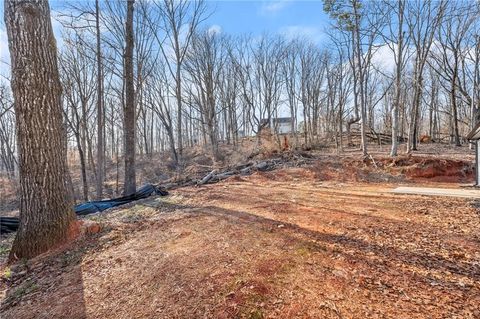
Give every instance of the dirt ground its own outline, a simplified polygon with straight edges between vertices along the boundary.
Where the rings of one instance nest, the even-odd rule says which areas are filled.
[[[326,318],[480,318],[480,217],[476,202],[464,199],[391,194],[389,190],[399,185],[398,180],[368,184],[361,181],[333,179],[319,173],[318,166],[289,168],[242,177],[235,177],[217,184],[179,189],[167,197],[152,198],[89,218],[103,226],[100,232],[87,235],[67,249],[9,267],[3,265],[1,318]]]

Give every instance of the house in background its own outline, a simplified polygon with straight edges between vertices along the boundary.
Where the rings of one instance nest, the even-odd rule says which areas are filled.
[[[287,134],[292,133],[291,124],[292,118],[290,117],[281,117],[277,118],[274,118],[270,119],[270,123],[268,119],[262,119],[260,122],[260,127],[263,129],[270,128],[273,134],[273,132],[275,132],[279,134]]]

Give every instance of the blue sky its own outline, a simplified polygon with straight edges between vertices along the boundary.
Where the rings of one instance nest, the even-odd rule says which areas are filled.
[[[323,11],[323,2],[319,0],[282,0],[260,1],[247,0],[241,1],[217,1],[207,0],[209,9],[213,12],[203,26],[209,28],[214,28],[224,33],[233,35],[244,34],[259,35],[265,32],[272,34],[281,34],[288,38],[300,37],[309,39],[319,45],[326,37],[324,31],[328,27],[329,19]],[[0,19],[0,75],[8,74],[8,66],[5,62],[9,63],[7,38],[3,19]],[[62,0],[51,0],[51,6],[53,11],[62,6]],[[55,33],[59,37],[60,26],[57,21],[52,21]],[[0,12],[3,13],[3,1],[0,0]]]
[[[322,1],[277,0],[278,1],[208,1],[209,5],[214,11],[212,15],[206,24],[219,26],[224,33],[231,34],[235,34],[250,33],[254,35],[264,32],[275,33],[280,33],[290,37],[297,35],[305,36],[316,42],[320,42],[324,34],[324,30],[328,25],[328,18],[323,11],[323,5]]]

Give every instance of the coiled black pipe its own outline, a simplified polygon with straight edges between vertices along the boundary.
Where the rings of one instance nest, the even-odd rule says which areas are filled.
[[[79,204],[74,207],[75,212],[78,216],[82,216],[91,214],[134,201],[148,197],[152,195],[157,195],[166,196],[168,193],[165,188],[157,186],[151,184],[147,184],[139,189],[137,192],[131,195],[120,197],[108,200],[86,202],[86,203]],[[17,231],[20,223],[19,218],[15,217],[0,217],[0,234],[10,233]]]

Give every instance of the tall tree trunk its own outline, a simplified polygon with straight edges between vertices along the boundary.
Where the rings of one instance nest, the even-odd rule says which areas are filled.
[[[366,133],[366,120],[367,112],[366,108],[365,91],[364,70],[362,64],[362,56],[360,32],[360,26],[357,4],[356,0],[353,6],[354,10],[355,24],[355,39],[356,37],[355,45],[357,62],[359,74],[358,73],[360,87],[359,88],[360,99],[361,117],[361,144],[362,152],[364,156],[368,155]]]
[[[85,155],[80,140],[80,134],[77,132],[75,132],[75,136],[77,144],[77,148],[78,150],[81,169],[82,184],[83,198],[84,201],[88,201],[88,186],[86,170]]]
[[[86,139],[87,155],[88,162],[92,171],[94,175],[95,181],[97,177],[97,169],[94,160],[92,146],[92,142],[91,138],[89,134],[86,134],[85,137]]]
[[[134,44],[133,18],[134,0],[127,0],[126,34],[126,44],[124,58],[125,73],[124,77],[125,85],[125,104],[124,117],[125,165],[124,194],[127,195],[134,193],[136,190],[135,155],[135,151],[136,141],[135,137],[136,123],[134,92],[133,52]]]
[[[407,153],[411,153],[413,151],[417,150],[417,137],[418,137],[417,133],[418,119],[420,111],[421,96],[422,88],[422,77],[419,73],[421,72],[419,65],[418,57],[416,57],[414,73],[414,93],[411,112],[408,134]]]
[[[182,106],[181,85],[181,70],[179,65],[177,65],[176,78],[176,89],[177,111],[177,140],[178,146],[177,144],[178,153],[181,157],[183,153],[183,148],[182,127]]]
[[[455,145],[457,146],[461,146],[460,135],[459,137],[458,118],[458,114],[456,96],[456,89],[458,73],[458,59],[457,52],[455,52],[454,55],[454,67],[452,79],[451,84],[451,99],[452,107],[453,119],[454,137]]]
[[[175,163],[178,163],[178,156],[177,152],[175,148],[175,142],[174,138],[173,129],[170,127],[167,128],[167,133],[169,140],[170,149],[172,153]]]
[[[96,51],[97,73],[97,165],[96,188],[96,195],[97,199],[102,199],[103,195],[104,167],[105,156],[104,145],[104,119],[103,96],[103,78],[101,56],[101,50],[99,18],[99,0],[95,0],[96,16]]]
[[[390,155],[393,157],[398,155],[398,137],[399,109],[401,90],[401,84],[403,48],[403,24],[404,10],[405,0],[399,0],[398,5],[398,19],[399,23],[398,30],[398,48],[396,60],[396,72],[395,93],[395,97],[393,105],[392,114],[392,145]]]
[[[44,0],[19,1],[7,0],[5,4],[5,17],[11,57],[12,80],[11,85],[15,102],[16,126],[20,174],[20,225],[10,253],[10,259],[33,257],[67,241],[71,235],[70,230],[75,220],[71,191],[68,186],[68,169],[66,159],[66,134],[62,119],[61,90],[57,63],[56,44],[52,29],[48,1]]]

